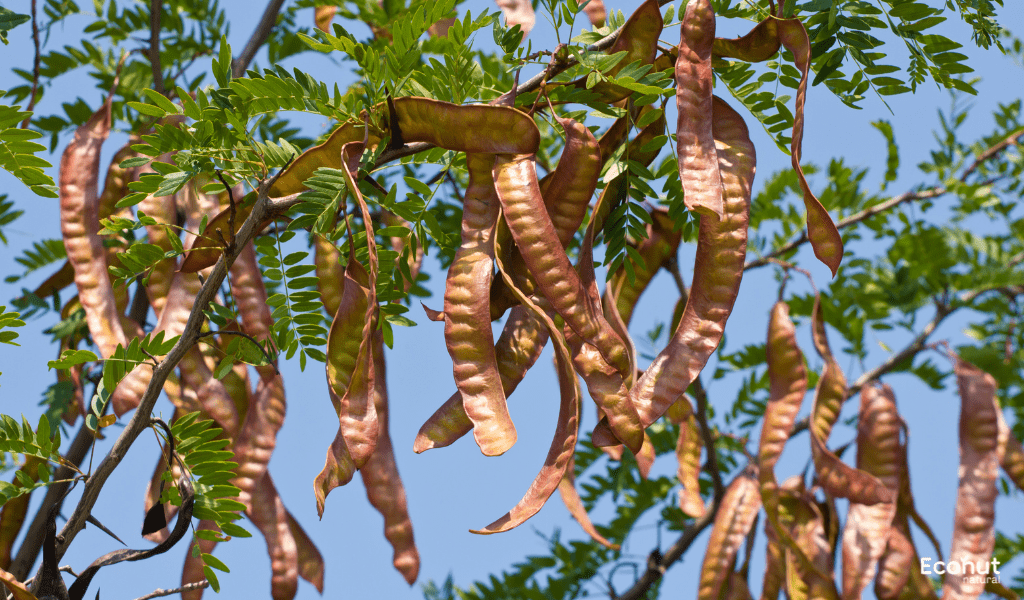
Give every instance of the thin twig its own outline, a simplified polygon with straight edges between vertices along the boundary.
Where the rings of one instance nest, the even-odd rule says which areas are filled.
[[[162,70],[160,54],[160,40],[161,22],[163,6],[163,0],[151,0],[150,7],[150,24],[149,55],[154,83],[153,89],[160,94],[165,94],[164,81]]]
[[[714,486],[714,495],[716,503],[720,503],[725,490],[717,460],[717,454],[715,444],[715,439],[707,420],[707,412],[708,402],[707,393],[699,376],[692,382],[697,403],[695,417],[699,426],[703,443],[707,452],[706,467],[712,478]]]
[[[178,588],[172,589],[158,589],[146,595],[140,597],[135,600],[149,600],[153,598],[162,597],[180,593],[204,589],[210,585],[209,580],[204,580],[200,582],[186,584]]]
[[[34,56],[32,85],[26,112],[32,113],[35,104],[40,74],[40,60],[41,62],[39,31],[37,19],[37,4],[36,0],[31,0],[31,12],[32,34],[34,49]],[[23,120],[20,126],[21,129],[27,129],[31,120],[31,114]]]
[[[267,40],[275,24],[279,13],[285,0],[270,0],[260,20],[239,57],[233,61],[232,70],[233,77],[241,77],[245,72],[260,48]]]

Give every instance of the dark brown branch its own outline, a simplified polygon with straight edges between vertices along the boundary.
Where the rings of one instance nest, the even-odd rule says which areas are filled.
[[[38,89],[38,85],[40,74],[40,44],[39,31],[37,19],[37,0],[31,0],[31,13],[32,35],[34,47],[34,56],[32,85],[28,104],[26,108],[26,112],[32,112],[35,106]],[[31,115],[24,119],[20,126],[21,129],[27,129],[31,120]]]
[[[210,585],[209,580],[204,580],[200,582],[186,584],[181,587],[172,589],[158,589],[146,595],[140,597],[135,600],[150,600],[154,598],[167,596],[197,590],[204,589]]]
[[[165,94],[164,80],[161,63],[160,54],[160,40],[161,22],[163,6],[163,0],[151,0],[150,7],[150,24],[149,55],[154,83],[153,89],[160,94]]]
[[[62,501],[70,483],[66,481],[61,481],[48,487],[46,494],[27,531],[24,540],[11,564],[10,571],[18,581],[24,581],[37,558],[42,546],[47,518],[53,505]],[[93,435],[83,423],[63,457],[66,461],[77,466],[81,465],[94,439]],[[53,477],[55,481],[66,480],[74,476],[73,469],[61,465],[55,472]]]
[[[276,23],[277,17],[285,0],[270,0],[261,18],[241,54],[233,61],[232,70],[233,77],[241,77],[245,72],[260,48],[266,41]]]
[[[699,375],[692,383],[696,398],[695,417],[699,426],[703,443],[707,453],[706,467],[712,478],[714,485],[714,497],[716,503],[720,503],[725,490],[717,460],[717,453],[715,447],[715,439],[707,420],[708,397]]]

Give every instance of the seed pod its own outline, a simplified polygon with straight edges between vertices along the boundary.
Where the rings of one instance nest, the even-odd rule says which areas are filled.
[[[593,27],[602,27],[604,24],[606,16],[606,11],[603,0],[590,0],[583,9]]]
[[[629,64],[639,61],[641,65],[653,64],[656,55],[658,39],[664,27],[660,4],[657,0],[645,0],[627,20],[615,42],[607,51],[608,56],[625,51],[627,55],[605,74],[612,78]],[[591,91],[600,94],[604,102],[613,103],[629,97],[633,92],[624,87],[602,80],[592,87]],[[586,87],[588,77],[582,77],[574,83],[578,87]]]
[[[763,62],[768,60],[777,53],[781,45],[778,32],[779,19],[771,16],[756,25],[747,35],[735,39],[715,38],[713,43],[712,54],[714,58],[735,58],[747,62]]]
[[[275,600],[290,600],[295,597],[298,585],[298,548],[290,527],[287,512],[268,472],[262,478],[255,487],[253,491],[251,506],[245,512],[253,524],[264,536],[271,562],[271,597]]]
[[[304,182],[315,173],[318,168],[323,167],[342,169],[341,150],[346,143],[362,141],[366,137],[370,145],[378,144],[380,137],[378,132],[371,130],[368,135],[362,122],[351,121],[342,124],[332,132],[326,141],[319,145],[309,148],[287,166],[268,191],[268,196],[274,198],[282,197],[308,190]]]
[[[902,465],[902,452],[900,440],[901,422],[892,390],[886,384],[879,388],[870,384],[862,388],[857,441],[857,467],[877,478],[894,499],[900,487]],[[843,534],[843,598],[859,598],[875,576],[879,560],[885,551],[890,529],[896,513],[896,504],[891,501],[868,505],[851,501]]]
[[[919,568],[919,564],[916,559],[916,553],[911,540],[895,525],[890,528],[885,550],[879,562],[879,567],[874,589],[876,597],[880,600],[895,600],[907,586],[912,569]]]
[[[685,391],[697,376],[718,344],[738,292],[745,259],[751,185],[754,176],[755,152],[742,118],[724,102],[716,98],[714,104],[713,123],[720,168],[724,184],[724,216],[720,220],[710,215],[701,218],[692,289],[680,322],[667,346],[655,359],[629,393],[640,415],[642,425],[646,427],[658,419]],[[592,440],[597,445],[606,445],[614,442],[602,421],[595,430]]]
[[[580,415],[580,390],[573,372],[569,350],[559,330],[546,312],[516,287],[497,253],[496,261],[503,278],[524,306],[531,311],[534,317],[544,323],[555,345],[555,358],[558,369],[560,396],[560,405],[555,434],[543,466],[526,493],[516,506],[502,517],[481,530],[469,530],[473,533],[490,534],[506,531],[520,525],[539,511],[558,486],[570,466],[577,440]]]
[[[839,596],[831,575],[833,569],[831,548],[822,516],[814,502],[806,495],[801,495],[796,503],[791,535],[796,543],[796,548],[785,548],[786,576],[786,591],[790,600],[809,600],[813,599],[838,600]],[[802,556],[808,557],[810,561],[805,561]]]
[[[496,5],[501,9],[506,21],[506,27],[510,28],[516,25],[520,26],[525,38],[533,28],[536,19],[532,3],[528,0],[495,0]]]
[[[319,235],[313,235],[315,272],[318,278],[318,287],[325,310],[329,316],[337,314],[343,293],[344,271],[341,254],[334,243]]]
[[[770,389],[770,398],[766,406],[759,443],[758,461],[761,492],[768,522],[779,530],[779,536],[785,543],[787,531],[780,529],[779,502],[779,489],[773,468],[781,455],[807,389],[807,374],[803,356],[797,345],[795,328],[789,316],[789,307],[785,302],[779,301],[772,308],[769,325],[766,351]]]
[[[597,531],[591,520],[575,487],[574,466],[574,460],[571,460],[564,476],[557,487],[563,501],[571,516],[580,524],[583,529],[593,540],[610,549],[617,550],[621,547],[609,541]]]
[[[13,546],[25,520],[32,495],[31,491],[8,500],[4,503],[0,512],[0,569],[9,569],[11,563]],[[46,461],[37,457],[26,455],[25,461],[19,469],[19,475],[23,474],[32,482],[38,481],[39,477],[38,467]],[[17,476],[13,481],[13,487],[18,488],[24,487]]]
[[[540,134],[532,117],[510,107],[482,105],[460,105],[419,97],[404,97],[394,99],[394,109],[403,142],[427,142],[445,149],[470,153],[482,153],[533,154],[539,146]]]
[[[700,459],[703,444],[691,403],[684,395],[677,401],[677,405],[684,404],[685,408],[679,412],[685,412],[685,416],[673,418],[669,415],[672,420],[679,425],[679,432],[676,449],[676,455],[678,463],[677,476],[681,485],[679,493],[679,504],[682,511],[691,517],[698,518],[704,514],[705,506],[700,493],[699,476],[701,469]]]
[[[631,282],[624,268],[620,268],[611,276],[605,289],[604,300],[605,313],[611,323],[613,319],[611,314],[613,305],[625,324],[629,324],[637,302],[661,267],[670,259],[676,256],[681,239],[681,233],[674,230],[674,223],[665,210],[656,208],[651,214],[654,223],[647,225],[647,239],[637,245],[637,252],[643,259],[643,263],[634,263],[633,268],[635,277]],[[614,294],[615,302],[610,302]]]
[[[810,189],[800,163],[804,121],[804,110],[811,56],[810,44],[804,24],[797,19],[779,21],[779,35],[782,45],[793,54],[796,66],[802,73],[796,96],[796,107],[792,132],[791,155],[792,165],[798,176],[798,181],[803,192],[804,201],[807,212],[807,234],[816,257],[830,268],[834,277],[842,260],[843,252],[843,241],[835,225],[827,211]]]
[[[383,343],[383,337],[378,332],[374,337],[373,354],[375,377],[374,401],[380,425],[378,442],[374,452],[360,471],[369,501],[384,518],[384,533],[394,550],[393,564],[411,586],[416,581],[420,566],[419,554],[414,541],[412,525],[407,506],[406,494],[398,472],[388,427],[388,400]]]
[[[466,154],[470,180],[463,200],[462,243],[448,271],[445,295],[444,312],[446,345],[453,362],[453,373],[467,414],[474,426],[474,436],[483,454],[493,456],[505,453],[516,441],[516,431],[509,415],[495,357],[490,322],[489,294],[494,256],[493,236],[500,208],[491,174],[494,155]]]
[[[723,591],[723,587],[730,578],[736,557],[757,517],[761,504],[756,475],[756,467],[751,466],[735,478],[726,491],[713,525],[702,567],[698,595],[698,600],[718,600]]]
[[[979,574],[982,568],[988,569],[995,541],[994,520],[995,516],[996,482],[998,475],[998,406],[995,395],[998,386],[993,377],[954,355],[954,367],[962,404],[959,425],[960,463],[960,475],[954,521],[953,537],[950,549],[949,564],[972,565]],[[980,577],[951,576],[945,578],[942,597],[953,600],[977,598],[985,589]]]
[[[1013,434],[1006,422],[1001,410],[997,410],[997,416],[998,422],[998,445],[997,452],[1001,466],[1008,477],[1019,489],[1024,489],[1024,448],[1021,443]]]
[[[199,583],[206,579],[203,570],[204,563],[200,554],[211,554],[218,542],[213,540],[202,539],[193,537],[189,550],[186,554],[181,580],[182,586],[192,583]],[[182,600],[199,600],[203,597],[204,588],[181,592]],[[196,528],[197,531],[208,530],[218,531],[215,521],[210,520],[201,520]],[[197,544],[199,548],[199,554],[192,551]]]
[[[171,235],[177,237],[176,231],[171,231],[168,225],[178,225],[177,204],[179,196],[186,206],[191,192],[190,188],[186,185],[179,194],[158,197],[148,196],[139,203],[138,210],[155,219],[158,224],[146,226],[149,243],[155,245],[165,252],[174,250],[174,246],[170,240]],[[177,265],[174,258],[166,258],[157,262],[148,273],[146,286],[147,296],[157,318],[161,315],[169,292]],[[138,169],[138,177],[155,172],[150,163]],[[169,161],[169,156],[160,156],[162,162]]]
[[[767,540],[766,550],[765,569],[762,586],[761,600],[777,600],[785,579],[785,557],[784,550],[776,532],[766,519],[765,526]]]
[[[678,113],[677,137],[679,172],[687,209],[706,215],[715,215],[721,218],[723,214],[723,188],[712,129],[712,120],[706,117],[713,114],[711,54],[715,31],[715,16],[710,0],[693,0],[687,3],[682,21],[678,58],[675,64],[676,94]]]
[[[288,525],[297,546],[298,570],[299,576],[312,584],[320,594],[323,594],[325,565],[322,555],[308,535],[290,512],[286,511]]]
[[[320,5],[315,7],[315,13],[314,18],[316,27],[325,33],[331,34],[331,24],[337,11],[337,5]]]
[[[878,479],[864,471],[850,467],[828,449],[827,444],[830,433],[848,393],[845,378],[829,347],[822,312],[820,295],[816,295],[812,317],[812,329],[814,345],[825,364],[815,392],[810,424],[811,448],[818,481],[825,491],[835,497],[848,498],[852,503],[868,505],[884,502],[893,502],[895,496]]]
[[[76,130],[73,140],[68,144],[61,158],[59,178],[62,235],[68,259],[75,272],[75,281],[90,333],[103,358],[111,357],[118,345],[126,345],[125,335],[122,327],[113,289],[106,268],[105,250],[99,234],[98,201],[98,186],[100,151],[110,131],[111,96],[90,119]]]

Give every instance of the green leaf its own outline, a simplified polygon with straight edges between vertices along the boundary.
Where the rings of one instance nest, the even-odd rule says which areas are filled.
[[[99,357],[94,353],[88,350],[65,350],[61,355],[59,359],[54,361],[47,362],[48,369],[68,369],[73,366],[89,362],[98,361]]]

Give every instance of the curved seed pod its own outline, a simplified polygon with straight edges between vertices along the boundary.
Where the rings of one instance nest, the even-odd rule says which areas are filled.
[[[903,463],[900,436],[901,422],[891,388],[885,384],[879,389],[872,384],[862,388],[857,441],[857,466],[880,481],[894,499],[899,490]],[[843,598],[859,598],[875,576],[878,562],[885,550],[891,526],[896,513],[896,504],[890,501],[867,505],[851,501],[843,534]]]
[[[532,117],[510,107],[482,105],[460,105],[419,97],[403,97],[394,99],[394,109],[397,117],[398,129],[404,142],[426,142],[450,150],[472,153],[484,153],[533,154],[539,146],[540,134]]]
[[[781,45],[778,33],[778,26],[779,20],[773,16],[769,17],[757,24],[747,35],[734,39],[715,38],[713,43],[712,54],[714,58],[735,58],[748,62],[760,62],[767,61],[777,53]]]
[[[850,499],[852,503],[868,505],[884,502],[893,503],[895,490],[890,491],[880,480],[864,471],[850,467],[828,449],[827,444],[830,433],[848,393],[845,378],[829,347],[821,307],[821,296],[816,294],[812,317],[812,329],[814,345],[825,363],[824,368],[815,391],[810,423],[811,448],[818,481],[822,488],[832,496]]]
[[[203,411],[208,415],[230,436],[237,434],[239,427],[238,414],[234,401],[221,381],[216,379],[198,349],[194,346],[185,356],[179,364],[183,386],[195,391],[199,403]]]
[[[678,463],[677,476],[681,485],[679,493],[680,508],[686,514],[697,519],[705,513],[705,506],[700,493],[699,476],[701,469],[700,459],[703,443],[695,416],[687,398],[683,395],[677,403],[686,403],[687,412],[685,417],[675,422],[679,423],[679,433],[676,450],[676,455]]]
[[[331,24],[337,11],[337,5],[320,5],[315,7],[315,12],[314,19],[316,27],[325,33],[331,33]]]
[[[761,505],[761,499],[758,488],[756,467],[751,466],[735,478],[726,491],[712,528],[707,550],[702,565],[698,595],[698,600],[718,600],[723,591],[723,587],[730,578],[738,550],[742,547],[750,530],[753,526]]]
[[[724,102],[716,97],[714,101],[713,124],[721,173],[724,184],[724,213],[722,220],[710,215],[701,218],[692,289],[682,316],[673,337],[632,389],[630,396],[640,415],[642,424],[645,428],[658,419],[685,391],[697,376],[718,345],[739,289],[745,259],[751,187],[755,168],[755,152],[742,118]],[[594,444],[601,445],[612,442],[603,421],[594,432]]]
[[[190,244],[186,244],[187,252],[178,269],[181,273],[194,273],[215,265],[227,245],[233,243],[235,235],[242,224],[251,213],[252,206],[236,206],[234,218],[234,231],[231,227],[231,209],[225,209],[210,219],[201,236],[195,237]],[[256,227],[258,232],[272,221],[268,220]]]
[[[530,272],[534,277],[541,292],[550,301],[553,308],[583,341],[594,346],[608,363],[624,375],[631,375],[626,347],[601,313],[595,313],[593,304],[586,301],[585,290],[559,242],[551,221],[547,216],[537,184],[535,163],[532,155],[499,155],[494,164],[494,181],[506,219],[516,243]]]
[[[73,283],[75,279],[75,271],[70,261],[66,260],[62,265],[60,269],[51,275],[33,290],[33,295],[45,299],[54,293],[62,290]]]
[[[90,333],[104,358],[111,357],[118,345],[127,345],[110,280],[106,270],[106,252],[99,234],[98,199],[99,160],[102,146],[109,134],[110,124],[111,96],[107,100],[91,118],[76,130],[74,137],[65,150],[61,159],[59,178],[62,235],[68,259],[75,272],[75,281]]]
[[[379,133],[371,130],[368,135],[362,122],[345,122],[333,131],[326,141],[319,145],[309,148],[287,166],[268,191],[268,196],[274,198],[286,196],[308,190],[304,183],[319,167],[343,168],[340,157],[342,148],[346,143],[362,141],[366,137],[371,145],[379,142]]]
[[[474,425],[474,437],[484,456],[495,456],[505,453],[516,441],[516,431],[508,412],[505,394],[502,389],[493,346],[494,342],[490,325],[490,305],[489,300],[494,252],[493,235],[500,209],[492,178],[493,155],[467,154],[466,159],[470,178],[463,201],[462,242],[448,271],[444,302],[445,338],[448,351],[452,359],[454,376],[467,414]]]
[[[312,584],[322,595],[324,587],[325,564],[321,553],[298,522],[290,512],[286,511],[288,525],[297,546],[298,570],[299,576]]]
[[[183,586],[192,583],[197,583],[206,580],[203,570],[204,564],[200,555],[193,552],[193,548],[198,544],[201,553],[208,554],[212,553],[218,542],[213,540],[200,539],[194,537],[191,542],[189,552],[187,552],[183,569],[181,582]],[[203,597],[204,588],[188,591],[181,593],[183,600],[199,600]],[[206,530],[218,531],[215,521],[210,520],[201,520],[196,528],[197,531]]]
[[[336,315],[340,305],[343,292],[344,270],[342,263],[342,256],[334,243],[319,235],[314,235],[314,260],[321,299],[327,314]]]
[[[653,224],[647,225],[647,239],[637,245],[637,251],[643,259],[643,263],[633,263],[635,279],[631,282],[624,268],[619,268],[608,281],[604,296],[604,311],[611,322],[612,305],[628,326],[637,302],[661,267],[668,260],[676,256],[681,239],[681,233],[674,230],[674,223],[665,210],[657,208],[651,212]],[[615,302],[610,302],[614,295]]]
[[[236,476],[231,482],[241,490],[239,501],[248,503],[250,495],[255,494],[254,489],[265,475],[273,452],[276,446],[276,436],[282,425],[286,411],[283,378],[279,375],[272,377],[261,377],[258,382],[243,423],[235,438],[233,449],[238,466],[235,470]]]
[[[500,8],[506,20],[506,27],[520,26],[525,37],[532,30],[536,19],[532,3],[528,0],[495,0],[496,5]]]
[[[557,487],[563,501],[570,514],[593,540],[606,547],[617,551],[620,546],[609,541],[598,532],[592,522],[575,487],[574,466],[574,460],[571,460],[564,476]]]
[[[604,25],[606,15],[606,11],[603,0],[590,0],[584,8],[584,11],[593,27],[600,27]]]
[[[886,549],[879,562],[879,567],[874,589],[876,597],[880,600],[896,600],[907,585],[912,570],[919,565],[916,560],[916,554],[912,543],[899,528],[893,526],[889,531]]]
[[[326,497],[334,488],[346,485],[353,477],[357,468],[348,448],[342,431],[339,429],[327,452],[325,465],[314,481],[314,489],[317,505],[318,516],[322,519]],[[334,403],[338,404],[339,400],[332,389],[328,386],[329,395]]]
[[[0,513],[0,569],[9,569],[11,563],[13,546],[25,520],[32,494],[29,492],[16,497],[5,502]],[[38,467],[46,461],[34,456],[27,456],[24,463],[18,471],[34,482],[38,481],[39,476]],[[24,486],[16,477],[13,484],[16,488]]]
[[[608,76],[613,77],[629,64],[638,61],[643,65],[652,64],[655,60],[658,39],[664,26],[661,8],[657,0],[645,0],[627,20],[614,44],[607,50],[607,54],[612,55],[625,50],[626,56],[607,72]],[[599,93],[605,102],[613,103],[621,100],[633,94],[629,89],[603,80],[592,87],[591,91]],[[585,87],[587,78],[583,77],[574,83],[578,87]]]
[[[139,203],[138,210],[155,219],[159,224],[146,226],[149,243],[157,246],[166,253],[174,249],[169,237],[177,234],[166,225],[178,225],[177,214],[178,194],[158,197],[148,196]],[[177,265],[174,258],[165,258],[156,263],[148,274],[146,285],[147,296],[158,319],[162,313]],[[150,163],[139,169],[138,176],[155,172]],[[190,192],[189,186],[185,186],[179,193],[185,201]],[[162,155],[161,160],[165,162],[170,159]]]
[[[631,119],[629,115],[625,115],[615,120],[603,134],[598,139],[598,143],[601,154],[602,168],[612,157],[617,149],[626,141],[631,124]]]
[[[765,526],[765,531],[768,539],[766,549],[765,572],[763,578],[761,600],[776,600],[784,584],[785,568],[785,561],[784,550],[771,524],[766,519]]]
[[[496,254],[499,271],[522,304],[532,312],[533,316],[543,322],[555,345],[555,358],[558,369],[560,396],[560,405],[555,434],[543,466],[524,496],[508,513],[481,530],[469,530],[473,533],[490,534],[506,531],[518,526],[537,513],[558,486],[570,466],[577,440],[580,417],[580,391],[572,366],[569,350],[559,330],[545,311],[515,287],[500,258],[500,254]]]
[[[164,332],[166,340],[183,333],[196,296],[202,288],[202,283],[195,273],[174,273],[162,312],[152,333]],[[146,363],[137,366],[120,382],[113,394],[113,410],[119,416],[136,407],[149,384],[152,374],[152,364]],[[203,369],[209,370],[204,364]]]
[[[504,393],[509,397],[522,380],[528,370],[539,358],[548,339],[548,332],[541,323],[531,315],[527,308],[516,306],[511,311],[501,334],[495,344],[495,358]],[[466,413],[461,394],[457,391],[421,426],[414,443],[414,452],[419,453],[429,449],[448,446],[472,430],[472,422]]]
[[[676,98],[678,113],[677,138],[679,172],[684,194],[684,202],[688,210],[719,217],[723,215],[723,188],[712,129],[712,120],[706,117],[713,114],[711,54],[715,31],[715,16],[710,0],[693,0],[687,4],[682,22],[678,58],[675,64]]]
[[[997,452],[1000,464],[1008,477],[1019,489],[1024,489],[1024,446],[1014,436],[1006,422],[1001,410],[997,412],[998,426],[998,445]]]
[[[976,574],[987,572],[995,541],[994,520],[995,516],[996,482],[998,475],[998,407],[995,396],[998,386],[993,377],[954,355],[954,367],[962,404],[959,425],[960,457],[960,478],[955,512],[953,537],[948,562],[974,566]],[[977,598],[985,589],[980,577],[951,576],[945,578],[942,597],[953,600]]]
[[[781,44],[793,54],[796,67],[801,71],[801,79],[797,90],[796,107],[792,132],[791,156],[793,168],[797,173],[800,186],[803,192],[805,207],[807,211],[807,234],[816,257],[830,268],[834,277],[842,260],[843,252],[843,241],[828,212],[809,188],[800,163],[804,122],[804,107],[807,89],[811,55],[810,44],[805,27],[799,19],[780,20],[778,29]]]
[[[388,426],[388,400],[383,343],[383,337],[377,332],[373,342],[373,357],[375,373],[374,401],[380,424],[380,431],[376,449],[360,471],[365,485],[368,499],[384,518],[384,528],[385,536],[394,548],[393,564],[411,586],[416,581],[420,566],[419,554],[414,541],[412,525],[408,510],[405,490],[399,475]]]
[[[288,514],[269,474],[265,473],[254,489],[250,506],[246,511],[248,517],[264,536],[271,562],[271,597],[275,600],[290,600],[295,597],[298,585],[298,550],[296,542],[289,525]]]
[[[798,548],[785,548],[786,574],[786,591],[790,600],[838,600],[839,596],[831,575],[833,570],[831,546],[829,542],[823,518],[812,499],[801,495],[796,507],[792,535]],[[809,563],[805,564],[798,552],[810,558]]]

